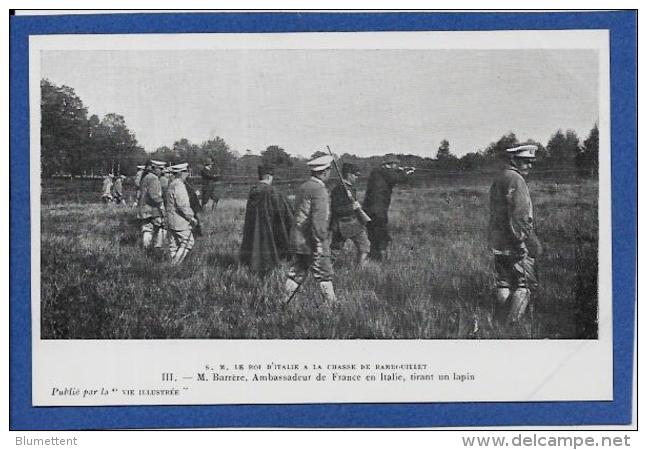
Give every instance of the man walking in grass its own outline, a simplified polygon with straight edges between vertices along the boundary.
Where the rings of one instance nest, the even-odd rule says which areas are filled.
[[[268,165],[262,165],[258,167],[259,180],[250,190],[247,202],[240,255],[241,263],[249,267],[252,272],[263,274],[278,266],[280,260],[286,260],[289,256],[289,236],[293,221],[293,215],[292,206],[280,192],[272,186],[274,175],[274,168]]]
[[[152,160],[145,165],[151,168],[142,179],[140,183],[137,217],[141,223],[142,241],[144,250],[148,250],[152,247],[161,250],[164,242],[162,233],[164,225],[165,211],[164,202],[159,177],[164,169],[165,162]]]
[[[194,244],[193,228],[198,224],[195,214],[190,205],[190,201],[189,194],[185,185],[185,181],[188,175],[188,163],[182,163],[170,167],[173,178],[170,182],[165,195],[165,200],[167,211],[167,225],[168,231],[169,253],[172,265],[178,265],[182,263],[192,249]]]
[[[524,145],[507,150],[509,165],[494,181],[490,190],[490,208],[489,239],[494,255],[496,278],[496,298],[494,316],[499,323],[510,327],[517,332],[521,331],[521,321],[530,301],[531,293],[537,286],[538,281],[535,270],[535,257],[541,255],[542,249],[535,232],[533,218],[533,207],[528,187],[525,179],[534,162],[537,145]]]
[[[370,243],[365,225],[359,220],[357,212],[362,206],[355,200],[351,200],[346,192],[350,191],[353,199],[357,198],[355,184],[360,175],[360,170],[355,164],[349,163],[344,163],[342,167],[341,173],[343,180],[340,180],[339,184],[332,189],[331,196],[331,211],[332,217],[331,221],[332,239],[331,247],[333,260],[337,257],[343,248],[345,242],[349,239],[354,243],[356,250],[356,262],[358,266],[363,266],[366,262],[370,248]]]
[[[332,282],[333,274],[330,250],[330,202],[328,190],[325,183],[330,176],[332,156],[326,155],[308,162],[312,176],[298,188],[294,218],[294,222],[290,234],[290,245],[294,258],[289,270],[285,288],[286,292],[285,304],[289,303],[305,280],[309,271],[312,271],[315,280],[319,282],[319,287],[323,296],[329,304],[334,304],[336,299]]]
[[[391,238],[388,227],[388,210],[390,206],[392,191],[395,185],[406,181],[407,176],[413,173],[415,169],[411,167],[403,168],[399,167],[399,161],[393,157],[386,157],[380,167],[374,169],[370,172],[363,204],[364,210],[372,220],[367,225],[368,237],[370,241],[370,258],[378,261],[384,259]]]

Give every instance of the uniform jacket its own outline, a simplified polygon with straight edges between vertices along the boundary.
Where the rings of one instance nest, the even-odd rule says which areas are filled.
[[[330,201],[328,191],[324,182],[314,176],[299,187],[296,197],[296,206],[294,216],[294,222],[290,234],[290,248],[293,253],[302,254],[311,254],[316,253],[325,254],[329,252],[330,240]]]
[[[162,197],[165,198],[165,195],[170,183],[169,177],[167,175],[163,175],[159,177],[160,185],[161,187]]]
[[[378,167],[371,171],[367,184],[367,188],[363,204],[363,208],[368,215],[374,220],[383,222],[387,222],[387,214],[390,204],[393,186],[406,180],[406,173],[400,170],[394,169],[389,169],[382,167]]]
[[[188,230],[192,228],[190,220],[196,216],[190,205],[190,198],[186,186],[181,178],[174,178],[169,184],[165,197],[167,212],[166,219],[168,228],[177,231],[181,231]]]
[[[140,185],[138,203],[138,212],[137,217],[140,219],[146,219],[163,216],[164,202],[162,196],[159,178],[153,172],[149,173],[141,180]]]
[[[115,196],[121,197],[123,193],[123,189],[122,182],[121,178],[117,178],[114,182],[112,189]]]
[[[105,176],[103,180],[102,191],[102,195],[103,197],[107,197],[111,196],[111,194],[113,183],[110,177],[109,176]]]
[[[139,189],[140,187],[141,181],[144,175],[144,171],[143,169],[139,169],[136,174],[134,180],[135,187]]]
[[[492,249],[504,252],[524,248],[526,243],[530,239],[535,239],[533,221],[533,209],[528,187],[524,178],[514,167],[510,166],[499,175],[492,184],[490,191],[490,207],[489,242]]]

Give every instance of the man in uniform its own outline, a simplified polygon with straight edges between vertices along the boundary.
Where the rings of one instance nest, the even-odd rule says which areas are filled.
[[[123,197],[123,187],[122,183],[125,176],[124,176],[120,174],[115,179],[114,183],[112,187],[113,198],[115,203],[117,204],[121,204]]]
[[[489,239],[494,255],[496,278],[496,299],[494,315],[498,322],[520,331],[521,321],[530,301],[531,291],[537,287],[537,279],[535,271],[535,257],[541,255],[542,249],[534,229],[533,216],[533,208],[528,187],[525,180],[533,163],[537,146],[533,145],[524,145],[507,150],[509,165],[494,181],[490,190],[490,208]]]
[[[213,211],[216,207],[220,197],[216,189],[216,182],[220,180],[220,176],[217,175],[213,167],[213,159],[209,157],[206,161],[205,165],[201,172],[202,182],[202,207],[204,208],[211,198],[213,200],[212,209]]]
[[[135,193],[135,201],[133,207],[136,207],[138,203],[140,194],[140,186],[142,178],[143,178],[148,170],[150,170],[150,167],[143,165],[138,165],[137,168],[138,169],[134,177]],[[148,163],[151,161],[147,161],[147,165]]]
[[[376,260],[381,260],[384,258],[388,245],[392,241],[388,229],[388,210],[390,205],[392,192],[394,186],[405,181],[406,177],[414,172],[415,168],[401,168],[397,159],[388,156],[379,167],[372,170],[367,183],[367,188],[363,204],[364,211],[373,219],[367,225],[368,237],[370,241],[370,258]]]
[[[354,184],[358,179],[360,175],[360,171],[358,167],[351,163],[344,163],[341,172],[343,180],[331,190],[331,221],[332,239],[331,248],[334,261],[342,249],[347,239],[351,239],[355,245],[357,254],[356,261],[358,266],[363,266],[367,259],[370,248],[370,243],[365,225],[359,219],[356,212],[362,207],[356,199],[356,189]],[[348,195],[349,190],[352,195],[352,200]]]
[[[141,229],[143,237],[143,247],[148,250],[153,246],[157,249],[162,249],[163,245],[163,232],[165,214],[165,210],[161,187],[159,179],[165,165],[164,162],[153,160],[146,164],[151,169],[142,179],[140,184],[137,216],[141,223]]]
[[[286,260],[289,256],[289,236],[293,221],[293,211],[291,205],[283,195],[272,186],[274,175],[273,167],[266,165],[260,165],[258,169],[259,182],[252,187],[248,196],[240,255],[241,262],[249,267],[252,271],[263,274],[277,266],[280,260]]]
[[[336,299],[332,282],[333,272],[330,251],[330,203],[328,190],[325,183],[330,176],[332,156],[326,155],[308,162],[312,176],[298,188],[296,199],[296,205],[293,225],[290,234],[290,245],[294,258],[289,270],[285,288],[287,296],[283,304],[287,304],[292,299],[310,271],[319,283],[320,290],[328,303],[334,304]]]
[[[109,203],[113,200],[112,196],[112,192],[114,176],[111,172],[105,176],[103,180],[101,200],[105,203]]]
[[[188,175],[188,163],[182,163],[170,167],[173,177],[169,184],[165,197],[169,246],[169,252],[172,266],[181,264],[192,249],[194,244],[193,227],[198,224],[195,214],[190,205],[190,201],[189,194],[185,185],[185,181]]]

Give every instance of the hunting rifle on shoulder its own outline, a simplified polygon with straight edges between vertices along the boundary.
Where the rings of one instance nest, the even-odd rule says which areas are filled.
[[[345,183],[340,170],[328,144],[326,147],[329,153],[332,158],[332,162],[336,172],[340,179],[341,184],[344,188],[348,198],[351,202],[355,202],[356,200],[350,190]],[[359,220],[364,224],[366,224],[372,220],[368,214],[360,207],[359,209],[355,210]]]

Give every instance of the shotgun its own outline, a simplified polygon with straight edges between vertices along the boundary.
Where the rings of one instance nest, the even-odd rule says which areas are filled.
[[[326,147],[329,153],[332,158],[332,162],[336,172],[340,179],[341,184],[344,188],[348,198],[353,203],[355,199],[352,194],[352,193],[345,183],[340,170],[328,144]],[[372,220],[368,214],[360,207],[360,208],[355,211],[358,217],[362,224],[366,224]]]

